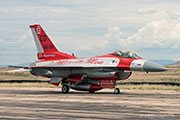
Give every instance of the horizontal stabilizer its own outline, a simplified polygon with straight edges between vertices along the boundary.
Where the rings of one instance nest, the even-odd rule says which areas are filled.
[[[20,68],[18,69],[11,70],[5,71],[3,72],[5,73],[14,73],[25,72],[29,72],[29,69]]]
[[[57,86],[59,86],[60,83],[62,79],[61,77],[51,77],[50,84]]]
[[[16,68],[20,68],[29,69],[29,67],[27,66],[15,66],[9,65],[8,67]]]

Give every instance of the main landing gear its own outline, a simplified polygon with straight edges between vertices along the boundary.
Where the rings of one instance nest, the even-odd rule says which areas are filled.
[[[68,85],[63,85],[62,88],[62,93],[68,93],[70,88],[69,87]]]
[[[115,94],[120,94],[120,89],[119,88],[115,88],[114,91]]]

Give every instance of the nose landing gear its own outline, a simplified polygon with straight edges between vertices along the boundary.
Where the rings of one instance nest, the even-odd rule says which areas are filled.
[[[114,90],[115,95],[116,94],[120,94],[120,89],[115,87]],[[117,85],[117,83],[115,79],[114,84],[116,87]]]
[[[115,94],[120,94],[120,89],[119,88],[115,88],[114,91]]]

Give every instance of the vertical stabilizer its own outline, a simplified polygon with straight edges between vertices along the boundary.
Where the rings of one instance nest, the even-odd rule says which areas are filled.
[[[30,27],[32,31],[33,37],[35,41],[36,46],[38,51],[38,59],[59,59],[74,58],[74,56],[69,55],[65,53],[59,52],[55,46],[45,32],[40,25],[36,24],[38,25],[34,24],[36,25],[30,25]]]
[[[45,32],[40,25],[30,25],[30,29],[31,28],[34,39],[39,53],[48,52],[58,52],[57,48],[56,48]]]

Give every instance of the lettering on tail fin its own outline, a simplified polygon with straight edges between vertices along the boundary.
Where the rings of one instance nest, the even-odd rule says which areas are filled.
[[[32,31],[33,37],[35,41],[36,46],[38,51],[38,59],[60,59],[75,58],[74,56],[66,54],[66,53],[59,52],[55,46],[45,32],[40,25],[30,25],[30,27]]]

